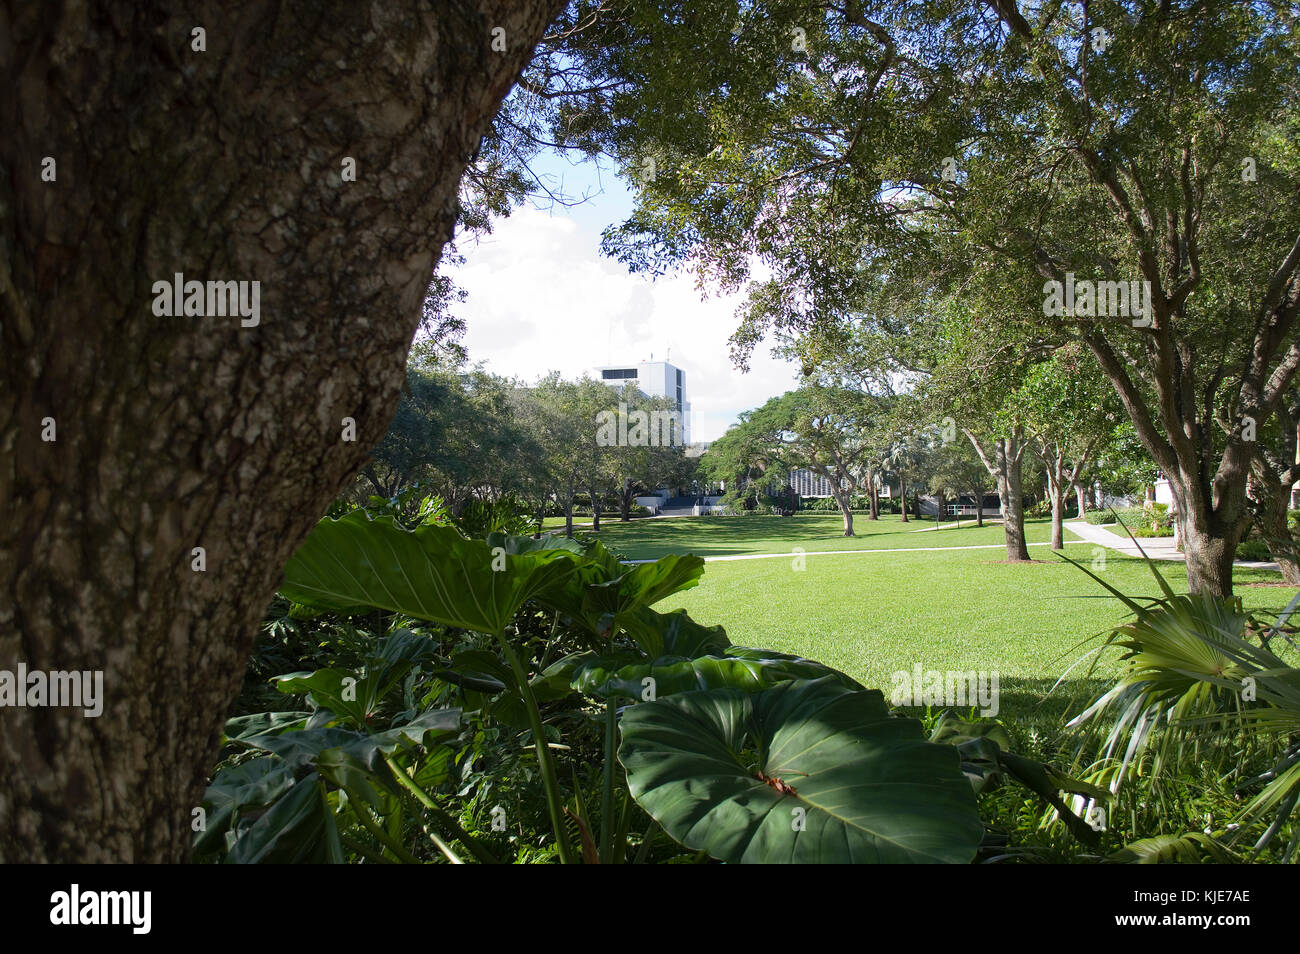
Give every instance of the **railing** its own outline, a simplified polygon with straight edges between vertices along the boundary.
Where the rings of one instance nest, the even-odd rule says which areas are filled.
[[[947,504],[945,508],[945,515],[955,517],[977,516],[981,508],[975,505],[959,504]],[[989,508],[982,508],[985,515],[989,515]],[[995,516],[998,511],[994,511]]]

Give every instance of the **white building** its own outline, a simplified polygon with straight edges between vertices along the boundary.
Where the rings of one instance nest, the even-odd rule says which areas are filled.
[[[686,399],[685,372],[666,361],[649,361],[636,364],[602,366],[594,369],[605,384],[620,389],[628,384],[634,385],[644,394],[650,397],[662,397],[671,400],[681,415],[683,441],[688,445],[691,441],[691,405]]]
[[[788,472],[788,481],[791,487],[802,497],[832,497],[832,482],[825,477],[817,474],[807,469],[793,469]]]

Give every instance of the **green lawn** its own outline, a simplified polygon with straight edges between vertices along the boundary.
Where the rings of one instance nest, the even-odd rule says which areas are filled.
[[[804,514],[788,518],[755,516],[643,519],[624,522],[603,519],[599,538],[609,548],[630,559],[652,559],[671,553],[693,553],[710,556],[792,552],[796,546],[810,552],[841,550],[1001,545],[1004,537],[1001,525],[990,524],[977,528],[972,520],[946,521],[936,530],[934,520],[902,522],[900,515],[887,515],[873,522],[864,515],[854,515],[855,537],[847,538],[842,535],[842,518],[837,514]],[[1050,542],[1050,520],[1027,521],[1026,531],[1029,542]]]
[[[896,517],[855,521],[856,538],[838,536],[838,516],[802,515],[795,517],[684,518],[607,524],[598,537],[628,558],[650,558],[670,552],[692,552],[707,556],[778,552],[790,555],[774,558],[709,562],[699,585],[656,606],[662,611],[685,608],[701,623],[723,625],[733,642],[803,655],[828,664],[888,693],[891,673],[920,664],[923,669],[998,671],[1003,710],[1025,715],[1086,650],[1100,644],[1100,635],[1123,618],[1126,609],[1087,575],[1056,557],[1048,547],[1032,547],[1033,564],[1005,564],[1000,548],[921,552],[916,547],[1001,545],[1001,526],[955,528],[919,533]],[[1128,595],[1152,595],[1158,590],[1146,564],[1108,550],[1103,578]],[[1247,608],[1281,608],[1294,593],[1289,589],[1240,585],[1280,579],[1275,572],[1239,569],[1235,581]],[[1057,694],[1062,704],[1071,692],[1095,696],[1102,682],[1079,683],[1080,666]],[[1158,563],[1161,573],[1176,590],[1186,588],[1186,573],[1181,563]],[[1030,521],[1026,529],[1030,542],[1050,540],[1050,522]],[[1092,546],[1080,543],[1066,547],[1074,559],[1091,564]],[[818,551],[887,548],[896,552],[825,554]],[[795,547],[804,549],[803,569],[796,569]],[[1046,707],[1056,711],[1047,722],[1060,718],[1058,703]]]

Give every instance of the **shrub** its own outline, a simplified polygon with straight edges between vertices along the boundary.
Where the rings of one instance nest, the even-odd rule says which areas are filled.
[[[1170,531],[1166,533],[1157,532],[1146,534],[1150,536],[1165,536],[1172,535],[1172,519],[1169,514],[1169,506],[1162,504],[1153,504],[1150,509],[1132,508],[1113,510],[1109,508],[1097,511],[1090,511],[1085,514],[1085,521],[1092,525],[1110,525],[1118,523],[1132,531],[1153,528]]]
[[[1273,559],[1265,540],[1257,537],[1239,542],[1235,552],[1236,559],[1251,561],[1269,561]]]
[[[1166,538],[1175,536],[1173,527],[1165,527],[1146,525],[1132,528],[1130,531],[1135,538]]]

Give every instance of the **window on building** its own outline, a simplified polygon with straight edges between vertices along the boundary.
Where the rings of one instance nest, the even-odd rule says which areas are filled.
[[[633,379],[637,377],[636,369],[607,369],[602,371],[602,379],[607,380]]]

